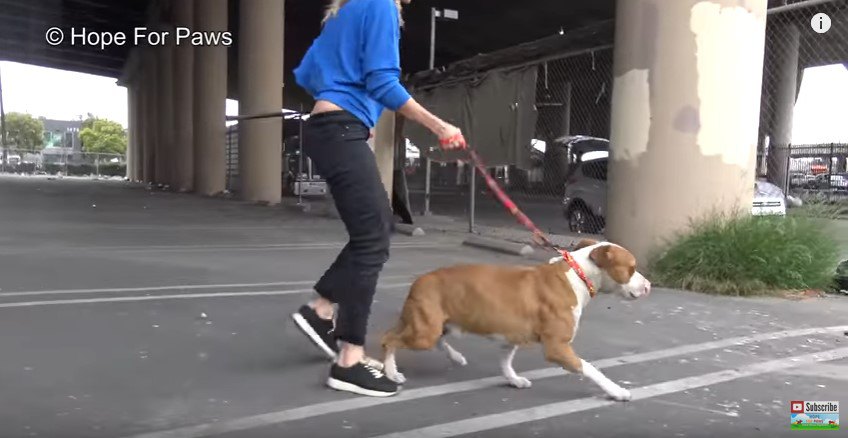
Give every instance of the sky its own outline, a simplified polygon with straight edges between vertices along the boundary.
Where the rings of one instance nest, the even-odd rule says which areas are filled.
[[[89,113],[116,121],[126,128],[128,115],[127,110],[127,89],[117,85],[116,79],[4,61],[0,65],[0,74],[2,78],[4,106],[6,112],[25,112],[37,117],[62,120],[72,120],[85,117]],[[237,101],[227,99],[227,115],[238,115]]]
[[[70,120],[84,117],[89,113],[116,121],[127,127],[127,96],[126,89],[117,85],[115,79],[3,61],[0,65],[3,85],[5,112],[23,112],[52,119]],[[840,64],[806,69],[794,114],[793,143],[804,144],[839,142],[848,142],[848,125],[845,121],[845,104],[848,100],[848,70]],[[227,115],[238,115],[238,105],[236,101],[227,100]],[[536,148],[545,148],[540,142]]]

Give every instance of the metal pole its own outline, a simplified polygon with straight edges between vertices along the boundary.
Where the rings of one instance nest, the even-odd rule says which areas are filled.
[[[303,107],[302,103],[300,107],[299,126],[299,140],[298,157],[299,161],[298,168],[298,173],[294,181],[296,187],[298,192],[298,205],[303,205],[302,186],[302,182],[298,185],[298,180],[302,176],[303,162]]]
[[[794,10],[801,9],[833,2],[835,0],[808,0],[776,7],[768,9],[767,12],[768,15],[777,14]]]
[[[0,148],[2,148],[2,156],[0,162],[0,168],[5,174],[6,168],[6,163],[8,158],[6,136],[5,113],[3,102],[2,80],[0,75]]]
[[[469,185],[470,189],[469,198],[470,198],[469,203],[469,233],[474,233],[475,229],[476,189],[476,168],[473,164],[469,164],[470,172],[470,178]]]
[[[431,185],[431,160],[429,156],[430,151],[428,150],[425,167],[425,191],[424,210],[423,214],[427,216],[431,215],[430,205]],[[430,42],[429,65],[430,70],[434,70],[435,56],[436,26],[437,8],[431,8],[430,27]]]

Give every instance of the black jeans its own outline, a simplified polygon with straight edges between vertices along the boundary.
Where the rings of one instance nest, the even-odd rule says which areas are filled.
[[[325,178],[339,214],[349,234],[349,240],[334,262],[315,286],[316,292],[327,300],[339,304],[334,333],[336,338],[355,345],[364,345],[369,315],[379,275],[389,256],[390,238],[393,218],[388,196],[380,177],[375,157],[367,142],[370,130],[352,114],[343,111],[313,115],[305,124],[303,142],[305,154],[311,159],[319,174]]]

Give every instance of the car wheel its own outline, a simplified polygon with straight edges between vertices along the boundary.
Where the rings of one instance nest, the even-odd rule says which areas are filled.
[[[592,233],[593,226],[592,225],[592,215],[584,205],[575,205],[568,210],[567,215],[569,230],[574,233]]]

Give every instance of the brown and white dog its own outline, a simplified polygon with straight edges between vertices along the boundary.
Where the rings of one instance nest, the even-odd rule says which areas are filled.
[[[584,375],[596,383],[613,399],[623,401],[630,400],[630,392],[612,381],[592,365],[578,357],[572,346],[583,309],[592,298],[589,287],[562,257],[554,257],[546,264],[529,267],[512,267],[489,265],[463,265],[439,269],[422,276],[413,283],[397,325],[382,337],[385,375],[401,384],[406,378],[398,372],[395,355],[398,349],[429,350],[437,346],[446,352],[451,360],[461,365],[468,364],[463,355],[447,343],[445,336],[450,333],[465,332],[505,341],[507,350],[500,362],[503,375],[513,387],[528,388],[531,382],[517,374],[511,364],[519,346],[542,343],[546,360],[560,365],[570,372]],[[615,244],[585,240],[580,242],[571,254],[588,279],[599,292],[618,292],[630,300],[646,296],[650,293],[651,283],[636,270],[636,259],[629,251]]]

